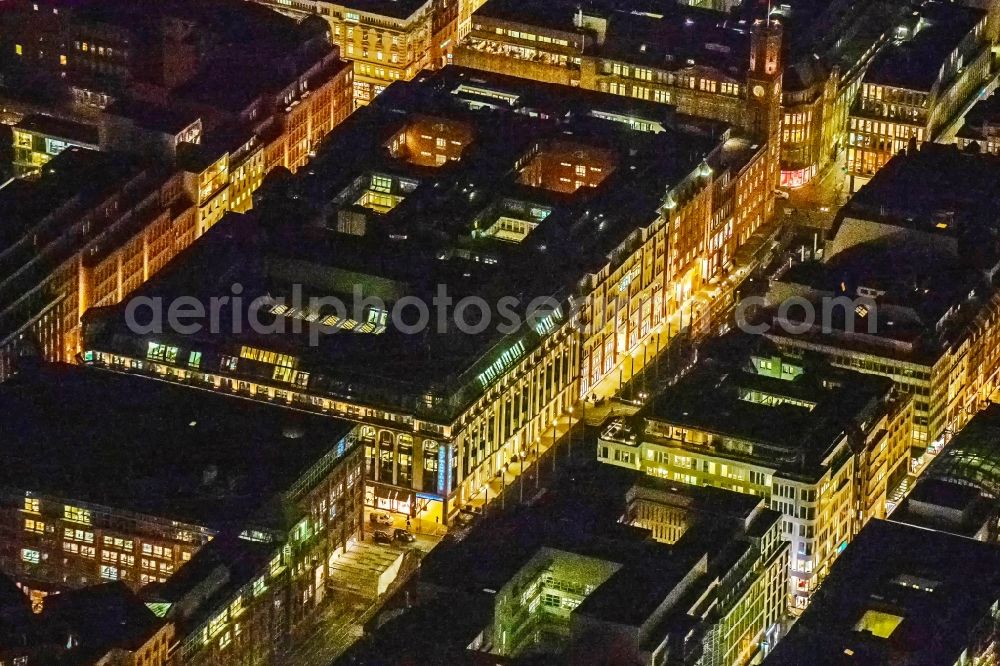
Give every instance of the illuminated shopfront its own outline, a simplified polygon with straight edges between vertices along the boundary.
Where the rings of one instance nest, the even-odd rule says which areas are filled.
[[[816,165],[812,165],[805,168],[790,170],[781,170],[780,185],[792,189],[800,187],[808,183],[815,176],[816,170]]]

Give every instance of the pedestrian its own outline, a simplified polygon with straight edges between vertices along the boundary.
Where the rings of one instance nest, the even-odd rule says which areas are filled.
[[[410,531],[411,529],[411,521],[409,517],[407,517],[406,522],[406,527],[407,531]]]

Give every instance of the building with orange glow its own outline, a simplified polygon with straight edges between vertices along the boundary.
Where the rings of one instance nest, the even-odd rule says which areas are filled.
[[[1000,201],[1000,157],[925,141],[920,148],[896,155],[842,207],[828,237],[822,262],[796,263],[772,277],[769,298],[771,323],[765,334],[789,354],[819,356],[839,367],[891,378],[901,390],[914,395],[914,419],[911,443],[911,472],[918,472],[978,412],[988,406],[1000,383],[1000,295],[991,281],[1000,262],[995,246],[984,240],[996,233],[995,209]],[[810,323],[797,307],[778,313],[777,306],[795,296],[815,304],[817,314]],[[821,300],[844,296],[851,308],[822,306]]]
[[[354,64],[354,100],[357,105],[367,104],[393,82],[410,80],[423,69],[435,69],[450,63],[452,53],[457,43],[460,12],[468,13],[468,3],[464,0],[300,0],[291,3],[280,0],[256,0],[270,8],[296,18],[315,16],[324,19],[328,24],[332,42],[338,46],[342,56]]]
[[[926,2],[908,23],[897,29],[895,41],[882,49],[863,77],[861,89],[850,113],[846,165],[853,191],[865,182],[893,156],[912,144],[938,140],[957,124],[970,103],[980,95],[991,74],[991,51],[986,32],[987,12],[950,3]]]
[[[771,509],[783,513],[781,537],[791,545],[786,599],[790,609],[804,609],[833,562],[867,521],[887,516],[887,493],[907,475],[913,399],[895,389],[891,380],[826,368],[808,370],[795,360],[777,355],[755,355],[732,362],[706,361],[630,419],[611,420],[598,440],[598,460],[682,484],[715,487],[765,498]]]
[[[238,282],[259,285],[268,301],[267,318],[297,326],[316,324],[338,328],[312,348],[303,335],[252,336],[246,329],[230,332],[231,312],[216,334],[134,333],[124,325],[122,305],[89,314],[83,362],[327,413],[360,422],[368,470],[366,504],[446,524],[512,461],[529,460],[543,435],[603,378],[614,377],[633,352],[684,306],[693,289],[734,274],[735,254],[748,246],[772,210],[776,153],[731,126],[677,114],[664,105],[452,67],[393,87],[332,132],[305,173],[266,185],[251,215],[226,219],[138,294],[168,298],[195,292],[207,299],[254,266],[267,266],[265,273]],[[460,296],[476,294],[491,302],[516,294],[521,309],[535,297],[550,299],[547,314],[531,324],[524,318],[512,329],[466,334],[452,322],[425,336],[405,334],[388,315],[411,295],[431,303],[439,283]],[[284,302],[292,284],[301,284],[304,296],[335,296],[364,310],[348,314]],[[382,298],[382,306],[360,299],[359,295]]]
[[[339,593],[327,583],[341,556],[362,539],[363,458],[352,423],[76,366],[44,365],[22,373],[0,387],[8,455],[1,503],[0,567],[44,608],[61,601],[65,589],[85,597],[98,582],[117,582],[137,591],[169,630],[134,649],[139,665],[166,663],[155,656],[169,652],[175,663],[197,666],[248,661],[277,664],[296,631],[329,596]],[[74,459],[73,474],[62,472],[68,459]]]
[[[4,23],[14,15],[28,22],[40,13],[76,52],[60,80],[65,90],[85,81],[104,96],[99,108],[76,101],[51,105],[54,114],[30,125],[50,132],[43,137],[19,130],[18,141],[46,147],[45,156],[21,155],[26,166],[47,161],[71,144],[70,137],[58,138],[69,114],[84,119],[103,157],[82,150],[41,173],[41,184],[10,183],[1,196],[11,215],[1,272],[0,321],[0,381],[13,371],[13,359],[26,352],[51,360],[71,361],[79,351],[79,315],[88,308],[116,303],[232,210],[245,211],[253,206],[252,194],[270,170],[280,167],[294,171],[306,163],[322,138],[352,111],[352,68],[329,43],[323,22],[306,21],[301,24],[256,5],[162,3],[156,11],[138,14],[119,4],[95,0],[58,13],[58,7],[13,3],[0,14],[0,40],[16,36],[19,24]],[[147,46],[149,59],[161,51],[156,36],[168,41],[170,58],[188,57],[187,65],[135,70],[147,60],[132,61],[135,51]],[[81,70],[106,71],[91,61],[100,57],[124,60],[111,77],[94,79]],[[30,60],[16,71],[46,75],[45,61]],[[255,21],[245,34],[219,22],[227,18]],[[197,37],[206,41],[205,50],[190,54],[182,46]],[[86,165],[102,172],[91,177]]]

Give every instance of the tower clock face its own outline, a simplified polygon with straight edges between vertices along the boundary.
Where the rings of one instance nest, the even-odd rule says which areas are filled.
[[[755,85],[753,88],[753,94],[757,97],[761,97],[765,94],[765,90],[763,86],[759,85]]]

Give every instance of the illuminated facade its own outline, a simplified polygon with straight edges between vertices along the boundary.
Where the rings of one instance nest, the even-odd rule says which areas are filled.
[[[536,454],[540,438],[602,377],[615,374],[631,348],[649,337],[674,305],[682,271],[692,286],[724,274],[732,256],[774,205],[765,178],[768,151],[727,128],[677,126],[668,108],[597,93],[563,90],[518,79],[452,68],[399,87],[334,131],[300,180],[261,193],[260,220],[304,220],[314,213],[287,215],[283,187],[304,188],[324,219],[308,229],[309,242],[265,249],[274,299],[290,284],[302,283],[305,294],[335,295],[353,307],[360,295],[380,297],[382,304],[347,316],[273,300],[268,313],[286,323],[335,325],[344,329],[326,340],[330,362],[298,350],[279,351],[233,336],[129,336],[103,339],[98,322],[121,310],[95,314],[94,337],[83,354],[86,362],[188,381],[265,400],[284,402],[360,421],[359,437],[366,443],[369,505],[444,523],[507,464]],[[438,284],[498,299],[512,288],[559,304],[531,322],[503,334],[459,335],[453,325],[428,337],[423,353],[411,348],[420,338],[397,331],[388,316],[410,289],[430,303]],[[216,268],[190,268],[186,274],[204,274],[206,289],[224,288],[211,277],[220,265],[251,266],[260,250],[230,240],[242,222],[234,218],[228,231],[206,235],[185,261],[200,264],[214,246],[219,253]],[[328,245],[354,249],[323,255],[337,279],[319,284],[307,268],[318,260],[309,248]],[[565,116],[568,103],[593,110],[571,118],[581,132],[570,139],[556,130],[552,118]],[[432,359],[434,350],[464,359],[444,368],[429,360],[413,368],[391,361],[399,356]],[[423,238],[451,219],[448,245],[429,255]],[[552,274],[516,269],[539,261],[551,262]],[[666,253],[667,227],[687,244]],[[442,212],[440,217],[413,216],[427,204]],[[564,225],[577,240],[568,243],[553,230]],[[452,267],[470,275],[456,288]],[[583,247],[590,257],[584,271],[576,258]],[[478,112],[491,107],[502,126]],[[667,175],[679,159],[684,177]],[[164,277],[165,290],[186,272]],[[597,327],[590,318],[609,306]],[[700,241],[713,225],[717,239]],[[150,352],[166,345],[170,358]],[[716,253],[700,257],[711,241]],[[415,276],[405,266],[427,267]]]
[[[565,499],[555,490],[549,509],[534,514],[503,518],[495,524],[500,534],[518,533],[517,544],[503,543],[504,537],[485,535],[457,545],[445,544],[426,558],[420,583],[443,595],[467,582],[492,590],[487,625],[475,640],[457,647],[470,657],[523,658],[528,656],[566,663],[603,663],[626,659],[629,663],[650,665],[672,663],[688,665],[743,666],[767,654],[779,635],[784,609],[788,545],[781,537],[781,517],[759,498],[739,498],[706,520],[696,520],[672,547],[650,541],[646,530],[616,528],[605,512],[591,508],[600,500]],[[448,596],[463,614],[468,595]],[[564,523],[578,520],[581,528],[567,530]],[[622,498],[600,497],[616,507]],[[505,558],[488,557],[501,549]]]
[[[774,317],[766,335],[780,346],[797,354],[818,354],[837,367],[888,377],[914,398],[913,453],[915,471],[975,414],[990,402],[1000,372],[1000,296],[981,276],[998,262],[991,248],[980,247],[979,235],[994,227],[991,204],[997,197],[995,179],[1000,167],[996,156],[959,151],[954,147],[925,142],[922,147],[896,156],[853,196],[840,214],[825,248],[824,263],[796,265],[775,278],[767,300],[775,306],[795,295],[816,304],[816,315],[812,322],[803,322],[801,314],[790,310]],[[850,307],[823,305],[821,299],[845,296]],[[901,266],[922,266],[920,277]]]
[[[572,3],[544,3],[491,0],[480,7],[472,17],[471,27],[455,54],[456,64],[552,83],[557,83],[671,105],[680,113],[722,121],[732,125],[752,128],[750,107],[766,93],[755,93],[757,84],[763,84],[769,100],[775,80],[780,82],[780,25],[771,24],[775,49],[770,52],[774,69],[767,72],[767,82],[748,79],[748,73],[756,69],[749,54],[756,49],[762,53],[762,26],[747,18],[728,26],[723,15],[679,6],[658,14],[634,10],[628,3],[606,15],[599,12],[589,14]]]
[[[15,182],[0,191],[0,205],[9,212],[8,233],[12,234],[5,255],[17,261],[10,273],[12,284],[1,300],[0,379],[13,372],[16,357],[27,352],[51,360],[71,360],[79,350],[79,315],[89,307],[116,302],[152,275],[197,236],[194,213],[184,195],[181,174],[165,174],[154,168],[144,168],[136,161],[123,156],[69,148],[44,167],[40,178],[30,182]],[[148,223],[137,228],[134,219],[141,216]],[[49,241],[39,248],[40,233]]]
[[[178,80],[148,82],[140,93],[153,99],[119,97],[90,110],[85,127],[46,116],[29,116],[15,135],[29,153],[15,153],[26,165],[49,160],[48,153],[71,143],[69,135],[90,137],[107,154],[100,156],[81,149],[40,173],[39,184],[13,184],[1,194],[13,220],[6,233],[4,279],[11,279],[0,292],[0,381],[13,371],[16,357],[32,353],[49,360],[71,361],[79,352],[79,318],[86,309],[119,302],[231,210],[246,211],[253,206],[252,194],[269,171],[280,166],[293,171],[304,165],[322,138],[352,111],[352,69],[329,43],[324,33],[254,5],[239,8],[259,19],[247,37],[252,43],[227,43],[226,61],[232,70],[208,66],[194,58]],[[170,8],[141,18],[118,7],[106,8],[122,24],[101,40],[93,35],[79,42],[81,51],[101,57],[126,57],[109,39],[149,38],[146,27],[167,39],[196,32],[212,43],[219,38],[211,4],[188,9],[201,17],[202,23],[174,25]],[[93,16],[99,4],[85,10],[43,15],[65,33],[106,25]],[[36,9],[18,4],[8,10],[28,22]],[[14,29],[0,26],[0,38]],[[281,57],[267,55],[280,46]],[[77,81],[78,71],[64,85]],[[35,148],[47,151],[41,158]]]
[[[12,456],[2,505],[4,530],[0,566],[39,600],[48,592],[79,588],[105,581],[121,581],[136,590],[154,582],[162,584],[144,591],[148,606],[172,625],[176,641],[165,647],[184,664],[229,664],[233,659],[276,664],[292,633],[334,591],[327,581],[340,556],[362,539],[363,456],[351,423],[322,417],[298,415],[269,405],[248,405],[223,396],[204,395],[179,387],[159,387],[145,380],[69,366],[45,367],[19,375],[0,388],[0,402],[11,411],[8,445]],[[71,458],[79,441],[88,441],[88,453],[70,477],[53,472],[50,463]],[[157,454],[169,446],[177,455],[168,462]]]
[[[863,77],[861,89],[851,110],[847,151],[847,170],[852,182],[852,191],[865,182],[893,156],[914,141],[918,145],[925,141],[934,141],[955,124],[970,102],[981,93],[990,73],[990,50],[986,35],[987,14],[981,10],[931,1],[922,8],[914,26],[897,31],[897,41],[883,48]]]
[[[70,146],[93,149],[98,148],[99,137],[97,131],[93,127],[38,114],[33,114],[22,119],[13,129],[14,161],[14,174],[19,177],[38,174],[43,166],[55,156]]]
[[[783,357],[753,357],[754,373],[734,372],[728,375],[711,369],[697,370],[636,417],[634,426],[617,419],[608,426],[598,441],[598,460],[673,481],[698,486],[707,485],[763,497],[771,508],[783,514],[781,537],[790,543],[790,574],[787,589],[789,607],[803,609],[834,560],[862,526],[872,518],[885,518],[887,492],[906,475],[911,411],[909,398],[896,397],[888,380],[872,380],[862,375],[831,372],[825,376],[811,376]],[[782,423],[779,434],[773,424]]]
[[[440,67],[451,63],[451,55],[458,38],[459,14],[470,4],[462,0],[407,0],[373,3],[354,0],[331,2],[324,0],[300,0],[293,2],[278,0],[257,0],[273,9],[297,17],[315,15],[328,22],[332,42],[338,46],[343,57],[354,63],[354,100],[357,105],[367,104],[394,81],[409,81],[423,69]]]

